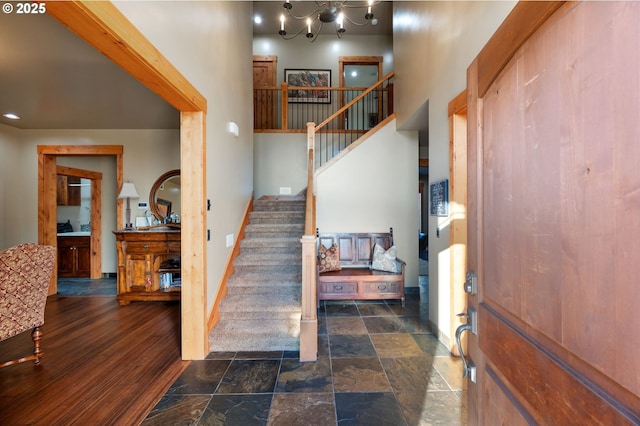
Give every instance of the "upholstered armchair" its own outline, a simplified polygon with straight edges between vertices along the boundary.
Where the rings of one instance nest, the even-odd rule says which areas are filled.
[[[43,354],[39,344],[43,333],[40,329],[44,322],[44,314],[49,285],[53,270],[56,252],[55,247],[27,243],[0,251],[0,341],[4,340],[29,330],[34,329],[31,334],[34,344],[34,354],[20,359],[8,361],[0,364],[0,368],[14,364],[32,360],[38,365]]]

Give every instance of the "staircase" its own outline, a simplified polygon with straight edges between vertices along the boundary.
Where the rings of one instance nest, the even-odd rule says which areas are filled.
[[[299,339],[301,308],[301,238],[304,232],[305,196],[265,196],[255,201],[249,223],[245,229],[245,237],[240,243],[240,253],[234,261],[235,272],[227,282],[228,294],[220,305],[220,320],[209,334],[210,351],[258,351],[299,350]]]

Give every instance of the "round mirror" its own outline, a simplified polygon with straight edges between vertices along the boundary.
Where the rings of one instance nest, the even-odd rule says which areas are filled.
[[[149,198],[150,208],[157,219],[162,223],[180,224],[181,202],[181,194],[180,171],[181,170],[177,169],[166,172],[157,179],[151,189]]]

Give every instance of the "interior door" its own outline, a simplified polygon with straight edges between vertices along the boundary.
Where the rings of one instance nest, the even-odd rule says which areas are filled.
[[[477,335],[468,334],[469,354],[475,366],[475,383],[469,382],[469,424],[494,425],[498,424],[607,425],[640,424],[640,332],[636,329],[640,291],[635,277],[640,276],[640,129],[640,2],[526,2],[518,5],[468,69],[468,211],[469,269],[475,272],[477,293],[468,299],[469,309],[477,311]]]
[[[340,56],[339,61],[339,88],[353,88],[353,90],[340,91],[339,105],[342,107],[358,96],[363,90],[375,84],[381,78],[383,57],[379,56]],[[382,97],[380,92],[372,92],[346,112],[342,121],[345,129],[352,130],[367,130],[374,127],[380,120],[379,114],[382,110]]]
[[[277,62],[277,57],[273,56],[253,56],[253,63],[254,111],[254,129],[276,129],[277,117],[277,98],[275,88],[276,84]]]

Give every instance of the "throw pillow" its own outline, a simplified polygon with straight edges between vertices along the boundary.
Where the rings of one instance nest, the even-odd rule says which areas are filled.
[[[340,271],[341,267],[339,259],[339,250],[337,245],[335,243],[331,248],[327,249],[323,244],[320,244],[318,256],[318,264],[319,272]]]
[[[398,269],[396,260],[397,250],[395,246],[390,247],[386,252],[380,245],[377,244],[374,246],[374,250],[371,269],[378,270],[389,272],[398,273]]]

